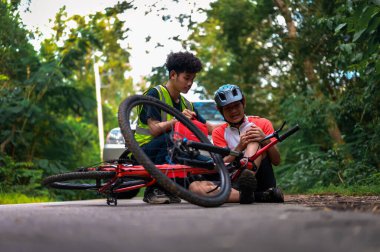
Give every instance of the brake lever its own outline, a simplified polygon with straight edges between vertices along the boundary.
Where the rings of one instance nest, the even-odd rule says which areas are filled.
[[[271,134],[266,136],[264,139],[260,140],[260,144],[261,143],[273,137],[274,137],[275,133],[273,133]]]
[[[279,140],[279,132],[282,131],[282,130],[286,123],[286,121],[284,121],[280,128],[275,131],[271,134],[266,136],[265,138],[260,141],[260,143],[261,143],[273,137],[274,137]]]
[[[277,130],[275,131],[278,133],[282,130],[286,123],[286,121],[284,121],[281,127]]]

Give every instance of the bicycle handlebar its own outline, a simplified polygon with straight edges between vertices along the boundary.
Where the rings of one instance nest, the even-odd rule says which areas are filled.
[[[285,133],[283,135],[279,136],[279,140],[280,142],[284,140],[288,137],[293,134],[300,129],[299,125],[298,124],[292,128]]]
[[[205,143],[190,141],[186,139],[183,140],[183,141],[186,145],[186,146],[211,152],[219,154],[223,156],[233,155],[238,156],[240,155],[240,152],[230,150],[229,148],[224,148],[220,147]]]
[[[230,155],[238,157],[243,155],[243,153],[241,152],[232,150],[226,147],[225,148],[216,146],[209,144],[198,142],[190,141],[186,139],[183,139],[183,142],[186,146],[194,148],[211,152],[219,154],[223,156],[223,157],[226,156]],[[288,137],[293,134],[300,129],[300,128],[298,124],[280,136],[278,136],[278,130],[276,136],[269,135],[271,136],[269,137],[274,137],[280,142],[284,140]],[[271,143],[274,144],[276,143]]]

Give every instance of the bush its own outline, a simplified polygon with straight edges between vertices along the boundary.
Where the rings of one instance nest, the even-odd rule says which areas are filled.
[[[47,196],[47,191],[42,188],[41,183],[42,178],[43,174],[43,170],[37,169],[32,162],[17,162],[8,156],[2,155],[0,158],[0,190],[2,193],[23,192],[27,192],[27,195],[32,196]]]

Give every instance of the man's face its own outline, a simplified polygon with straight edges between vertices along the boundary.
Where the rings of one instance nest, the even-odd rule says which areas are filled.
[[[227,105],[222,108],[223,114],[226,120],[231,123],[238,123],[243,119],[244,115],[244,106],[242,102],[241,101],[237,101]]]
[[[181,93],[185,93],[185,94],[189,91],[192,86],[194,80],[196,76],[196,74],[194,73],[183,72],[181,73],[174,73],[173,77],[174,79],[174,85],[177,91],[178,91]]]

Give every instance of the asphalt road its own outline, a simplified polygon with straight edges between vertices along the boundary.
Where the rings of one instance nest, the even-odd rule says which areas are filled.
[[[327,211],[286,204],[257,204],[250,205],[226,204],[218,208],[204,208],[186,203],[167,205],[149,205],[138,200],[120,200],[117,207],[107,206],[104,200],[36,204],[0,205],[0,252],[20,251],[37,252],[52,251],[56,252],[87,251],[120,251],[127,252],[136,251],[145,252],[176,251],[180,252],[195,251],[240,251],[305,251],[309,252],[316,251],[380,251],[380,216],[367,213]]]

